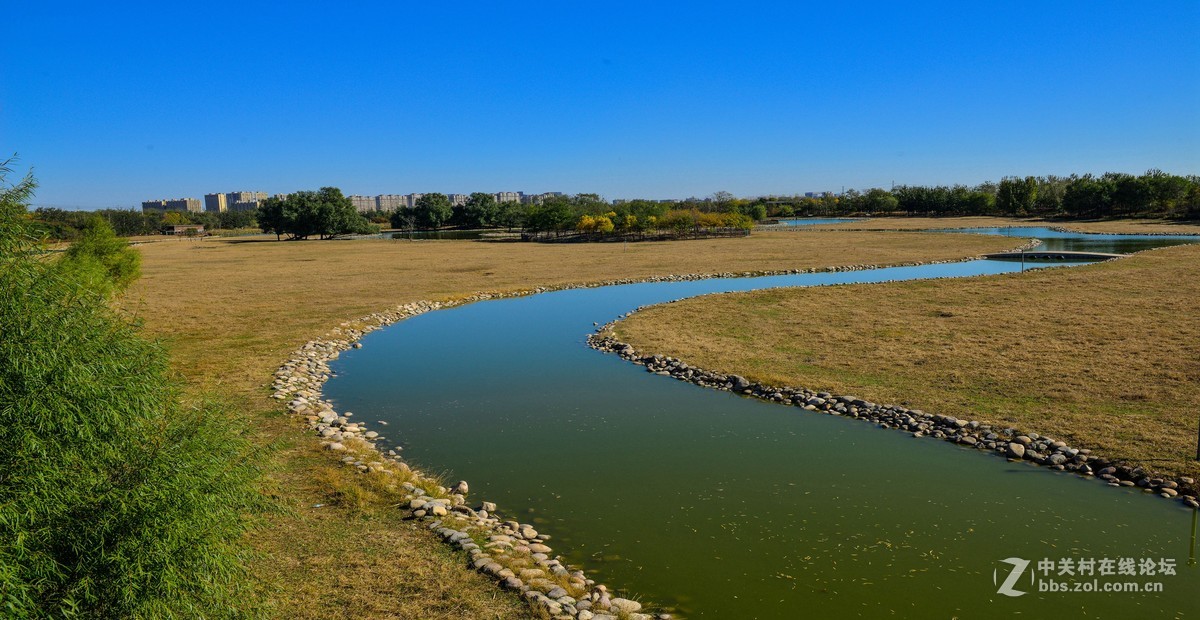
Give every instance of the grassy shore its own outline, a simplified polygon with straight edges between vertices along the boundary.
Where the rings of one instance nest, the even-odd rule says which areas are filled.
[[[1200,295],[1200,246],[1183,246],[1153,251],[1106,263],[963,280],[923,281],[829,288],[777,290],[706,297],[649,309],[617,325],[616,335],[639,350],[669,354],[701,368],[742,374],[753,380],[858,396],[872,401],[899,403],[932,412],[971,418],[1048,435],[1159,471],[1200,478],[1200,463],[1194,461],[1200,401],[1200,323],[1196,319],[1195,301]]]
[[[262,555],[255,569],[263,581],[263,595],[283,618],[505,618],[526,617],[530,612],[518,599],[501,592],[416,524],[398,520],[394,496],[341,465],[267,397],[272,373],[291,350],[344,321],[406,302],[422,299],[449,299],[477,291],[514,290],[538,286],[679,273],[761,270],[950,259],[1010,248],[1015,240],[973,236],[833,232],[805,234],[757,233],[749,238],[660,243],[573,245],[394,240],[283,242],[263,239],[148,239],[138,245],[144,259],[143,276],[123,299],[123,309],[141,318],[151,333],[169,341],[175,368],[194,391],[214,390],[227,396],[256,423],[268,474],[267,490],[287,508],[247,541]]]

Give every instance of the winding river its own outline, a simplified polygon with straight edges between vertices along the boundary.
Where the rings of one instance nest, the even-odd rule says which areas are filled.
[[[1021,269],[1013,262],[977,260],[963,263],[802,275],[623,285],[483,302],[418,316],[365,336],[362,349],[347,351],[332,365],[336,375],[325,386],[326,397],[391,438],[411,463],[471,483],[471,496],[499,503],[501,513],[536,524],[568,562],[586,568],[592,576],[692,618],[967,617],[1172,617],[1200,615],[1200,569],[1187,565],[1194,514],[1180,504],[937,441],[917,438],[850,419],[816,414],[697,387],[655,374],[584,345],[593,328],[642,305],[713,292],[997,274]],[[1161,593],[1039,592],[1027,579],[1039,560],[1154,560],[1158,576],[1098,576],[1097,584],[1162,582]],[[1032,560],[1015,598],[996,593],[1009,571],[1005,558]],[[1198,241],[1194,238],[1122,237],[1111,242],[1159,245]],[[1096,238],[1025,228],[1019,236]],[[1175,575],[1163,575],[1161,559],[1173,564]]]

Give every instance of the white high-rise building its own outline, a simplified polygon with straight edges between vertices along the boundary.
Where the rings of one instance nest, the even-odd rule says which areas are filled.
[[[408,203],[408,197],[403,195],[392,195],[379,195],[375,197],[376,210],[381,211],[393,211],[402,208],[407,208],[411,206]]]
[[[355,209],[360,213],[372,212],[376,210],[376,202],[375,197],[358,195],[352,195],[348,197]]]

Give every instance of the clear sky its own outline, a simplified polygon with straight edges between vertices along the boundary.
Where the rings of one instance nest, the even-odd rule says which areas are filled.
[[[742,196],[910,184],[976,183],[1009,175],[1163,171],[1200,174],[1200,3],[1194,0],[1050,2],[671,3],[327,2],[68,3],[40,0],[0,6],[0,154],[18,153],[42,183],[35,204],[87,208],[136,205],[140,200],[239,190],[283,192],[335,184],[348,194],[495,191],[597,192],[608,198],[705,196],[721,189]]]

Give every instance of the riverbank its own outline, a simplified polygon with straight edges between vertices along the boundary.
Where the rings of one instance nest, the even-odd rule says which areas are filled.
[[[1143,471],[1146,478],[1200,478],[1200,464],[1194,460],[1200,393],[1195,377],[1200,376],[1200,328],[1194,321],[1193,301],[1200,292],[1200,246],[1180,246],[1093,265],[960,280],[910,282],[814,289],[787,289],[702,297],[646,309],[614,326],[614,338],[638,350],[681,359],[688,365],[773,386],[796,386],[965,419],[992,426],[1045,434]]]
[[[1014,240],[970,235],[931,236],[916,234],[888,235],[843,232],[806,235],[758,233],[749,238],[630,246],[555,246],[461,242],[357,241],[290,243],[250,240],[157,240],[141,245],[144,276],[122,301],[127,312],[142,317],[149,331],[170,342],[175,367],[191,386],[223,392],[255,422],[264,449],[262,466],[268,470],[269,491],[287,508],[246,542],[261,554],[256,569],[264,596],[283,618],[320,618],[337,608],[347,617],[525,617],[532,612],[520,600],[497,590],[491,580],[469,569],[463,555],[443,547],[435,534],[393,509],[400,496],[344,465],[334,452],[322,449],[297,420],[283,415],[284,406],[266,397],[265,386],[282,359],[311,338],[350,318],[422,299],[456,300],[475,290],[505,291],[621,278],[640,279],[672,273],[778,271],[838,265],[894,264],[928,260],[948,260],[1011,248]]]

